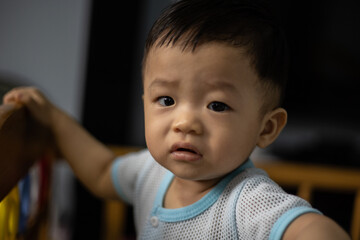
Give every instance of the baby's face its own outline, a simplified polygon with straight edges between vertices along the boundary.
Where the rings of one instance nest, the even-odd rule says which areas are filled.
[[[262,95],[256,86],[258,77],[250,66],[248,57],[239,49],[216,43],[200,45],[194,52],[184,51],[179,47],[161,47],[151,49],[148,55],[144,71],[144,91],[145,125],[147,146],[156,161],[179,177],[188,180],[214,180],[222,177],[236,168],[245,161],[257,143],[261,128],[262,119],[260,115],[260,109],[263,102]]]

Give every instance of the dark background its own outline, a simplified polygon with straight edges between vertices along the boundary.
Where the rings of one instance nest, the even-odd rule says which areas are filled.
[[[360,116],[359,112],[360,106],[359,92],[360,70],[360,22],[359,7],[356,1],[351,0],[339,1],[331,0],[329,1],[290,1],[284,5],[283,18],[289,42],[291,60],[289,72],[289,81],[284,106],[289,114],[289,122],[283,133],[271,149],[275,153],[287,159],[341,165],[360,167]]]
[[[101,141],[108,144],[120,144],[124,145],[129,144],[126,137],[131,134],[125,126],[129,126],[132,119],[128,117],[132,106],[129,100],[131,96],[129,91],[133,77],[133,70],[134,54],[138,37],[137,27],[139,23],[141,0],[121,1],[107,1],[93,0],[90,29],[87,70],[85,89],[85,97],[83,109],[83,126],[97,138]],[[74,228],[73,239],[101,239],[102,209],[102,200],[95,197],[76,179],[76,210],[73,229]]]

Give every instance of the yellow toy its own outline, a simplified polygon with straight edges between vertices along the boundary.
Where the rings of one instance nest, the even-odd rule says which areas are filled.
[[[15,240],[18,231],[19,221],[19,212],[20,206],[19,191],[17,186],[12,189],[12,190],[0,203],[0,240]]]

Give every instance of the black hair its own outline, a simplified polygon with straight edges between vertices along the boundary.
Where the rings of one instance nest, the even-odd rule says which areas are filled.
[[[201,44],[212,42],[220,42],[228,44],[231,46],[244,48],[251,60],[251,64],[265,88],[265,95],[271,95],[274,100],[274,93],[276,97],[275,103],[266,103],[266,105],[274,105],[279,106],[283,97],[287,79],[288,57],[288,52],[285,34],[278,21],[272,14],[265,1],[251,0],[182,0],[172,4],[164,10],[151,29],[145,44],[144,62],[150,49],[156,44],[156,47],[180,45],[184,50],[189,49],[193,51]]]

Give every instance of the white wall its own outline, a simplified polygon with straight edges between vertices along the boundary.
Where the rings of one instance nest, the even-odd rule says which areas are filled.
[[[27,0],[23,1],[19,0],[0,0],[0,75],[10,75],[21,78],[19,80],[26,80],[25,84],[35,85],[44,91],[50,99],[79,120],[81,112],[86,56],[90,4],[91,0]]]

